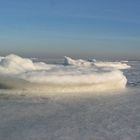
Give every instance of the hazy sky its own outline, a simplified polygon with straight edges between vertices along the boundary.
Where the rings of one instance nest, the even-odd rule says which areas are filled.
[[[140,59],[140,0],[0,0],[0,55],[12,53],[29,56],[30,55],[34,56],[51,57],[60,57],[66,55],[76,57],[95,57],[102,58],[100,57],[109,58],[113,57],[118,58],[136,58]]]

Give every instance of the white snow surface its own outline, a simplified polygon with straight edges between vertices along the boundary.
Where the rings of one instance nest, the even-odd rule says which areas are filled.
[[[106,93],[102,95],[92,93],[89,96],[87,92],[83,96],[72,93],[73,94],[65,96],[58,94],[50,95],[43,97],[32,97],[28,98],[23,96],[9,96],[5,94],[0,96],[0,139],[3,140],[139,140],[140,136],[140,107],[139,103],[140,99],[140,95],[139,90],[130,90],[129,92],[119,93]]]
[[[116,89],[121,89],[125,88],[127,81],[126,77],[124,76],[122,71],[118,70],[122,68],[128,68],[128,65],[123,63],[117,62],[119,63],[109,62],[98,62],[100,63],[96,62],[95,63],[80,59],[81,60],[75,60],[71,58],[67,57],[65,57],[64,65],[61,65],[47,64],[43,62],[33,62],[31,59],[27,58],[23,58],[19,56],[12,54],[2,58],[0,61],[0,83],[1,87],[12,88],[32,89],[45,90],[56,92],[60,91],[67,92],[79,92],[83,91],[85,92],[97,90]]]
[[[63,94],[62,90],[60,93],[54,92],[49,93],[46,91],[36,90],[36,91],[16,89],[0,89],[0,140],[139,140],[140,138],[140,79],[140,65],[139,61],[135,62],[129,62],[133,69],[128,69],[124,71],[124,73],[128,80],[128,84],[124,90],[118,90],[113,91],[109,90],[101,92],[71,92]],[[15,75],[16,80],[11,78],[11,81],[16,84],[22,82],[21,87],[29,83],[27,81],[21,82],[19,78],[17,81],[17,74],[25,74],[21,69],[20,72],[12,74],[14,73],[5,74],[8,76],[6,80],[3,72],[1,78],[0,76],[1,81],[5,81],[6,83],[10,80],[9,76],[10,77]],[[73,73],[75,68],[80,69],[80,73],[83,67],[75,66],[67,66],[66,65],[67,69],[74,67]],[[52,70],[52,66],[55,70],[57,66],[52,65],[48,67],[48,63],[44,65],[49,69],[46,70]],[[95,65],[94,69],[96,72],[95,68],[102,73],[102,69],[98,68]],[[60,69],[60,65],[58,65],[57,73]],[[30,71],[25,70],[27,73]],[[103,68],[103,73],[105,72]]]
[[[67,65],[82,66],[86,67],[90,66],[94,66],[92,65],[99,67],[106,67],[118,69],[127,69],[131,67],[124,62],[129,62],[127,61],[123,62],[125,61],[117,62],[109,62],[97,61],[94,59],[93,59],[89,61],[83,60],[81,59],[75,60],[69,57],[66,57],[65,55],[65,59],[64,64]]]

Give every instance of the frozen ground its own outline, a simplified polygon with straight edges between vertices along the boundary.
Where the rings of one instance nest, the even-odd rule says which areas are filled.
[[[110,93],[105,95],[101,94],[90,95],[82,96],[76,95],[78,96],[59,96],[33,97],[11,96],[1,95],[0,102],[0,139],[3,140],[140,140],[140,94],[139,89],[128,89],[122,93]]]
[[[9,89],[4,90],[0,89],[0,140],[140,140],[140,65],[139,60],[135,62],[127,62],[133,68],[124,70],[124,74],[128,81],[127,88],[122,91],[103,92],[97,93],[94,92],[90,93],[71,93],[59,94],[54,93],[42,95],[42,94],[36,92],[38,95],[38,97],[33,96],[34,93],[27,93],[23,91],[16,91]],[[82,60],[74,61],[70,59],[74,64],[82,65],[86,63]],[[120,63],[113,63],[116,65],[120,65]],[[1,81],[6,82],[1,79]]]

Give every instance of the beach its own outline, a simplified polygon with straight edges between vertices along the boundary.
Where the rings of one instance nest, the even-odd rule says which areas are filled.
[[[76,92],[78,93],[72,92],[48,93],[44,91],[39,93],[39,91],[34,92],[23,90],[1,89],[0,100],[0,138],[3,140],[47,140],[95,140],[119,140],[140,140],[140,109],[139,102],[140,98],[139,81],[139,62],[128,62],[131,67],[131,69],[124,70],[124,74],[127,78],[127,83],[126,88],[122,89],[109,90],[97,92]]]

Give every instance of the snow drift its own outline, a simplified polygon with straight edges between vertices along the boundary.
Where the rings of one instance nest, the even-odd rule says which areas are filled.
[[[94,66],[92,65],[99,67],[105,67],[119,69],[126,69],[130,68],[130,66],[123,62],[108,62],[96,61],[95,59],[87,61],[85,60],[80,59],[76,60],[72,59],[73,58],[67,57],[65,55],[65,59],[64,64],[67,65],[82,66]]]
[[[125,88],[127,81],[126,77],[124,76],[122,71],[118,70],[120,69],[129,68],[128,64],[117,62],[119,63],[111,62],[91,62],[80,59],[81,60],[75,60],[71,58],[65,56],[64,65],[58,65],[48,64],[41,62],[34,62],[30,59],[11,54],[5,57],[1,57],[0,62],[0,88],[20,89],[33,90],[40,90],[38,91],[44,90],[50,92],[79,92],[98,91],[102,91],[112,89],[120,89]]]

